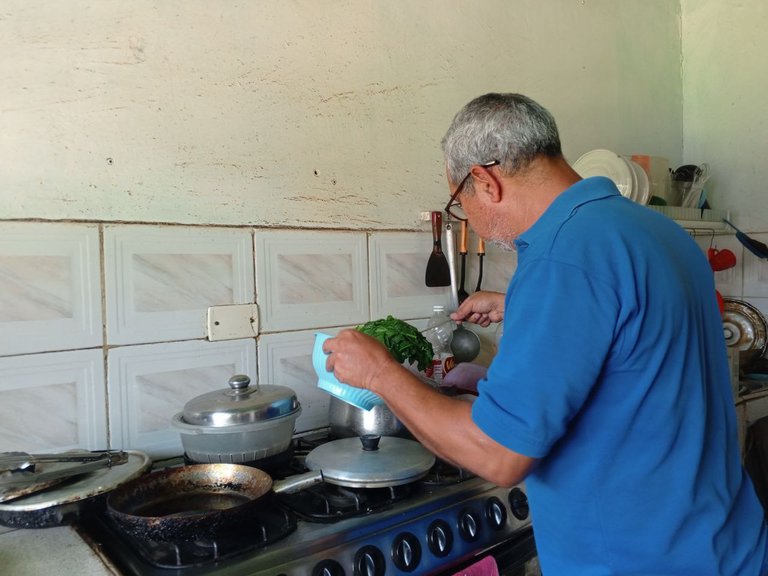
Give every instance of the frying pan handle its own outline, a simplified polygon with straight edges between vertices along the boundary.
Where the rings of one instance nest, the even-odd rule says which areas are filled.
[[[275,493],[282,493],[291,494],[297,492],[314,485],[322,483],[324,479],[321,471],[312,471],[306,473],[290,476],[282,480],[273,481],[272,488]]]

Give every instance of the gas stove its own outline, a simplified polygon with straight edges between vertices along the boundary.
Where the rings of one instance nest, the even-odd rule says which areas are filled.
[[[522,485],[509,489],[500,488],[439,460],[426,476],[409,484],[384,488],[343,488],[328,484],[321,484],[293,494],[270,494],[253,518],[212,542],[176,543],[139,541],[125,534],[104,514],[85,520],[75,527],[102,559],[118,573],[127,576],[227,575],[238,576],[373,576],[449,574],[494,551],[500,559],[512,549],[522,562],[535,556],[526,496]],[[327,440],[321,437],[296,439],[290,450],[290,458],[266,471],[277,478],[303,472],[303,458],[308,449]],[[259,462],[258,468],[270,468],[269,463]],[[531,543],[521,548],[520,541]]]

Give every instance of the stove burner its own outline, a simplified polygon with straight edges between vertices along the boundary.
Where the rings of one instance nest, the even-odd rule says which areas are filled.
[[[177,543],[142,541],[128,535],[104,513],[81,518],[74,526],[86,542],[116,573],[134,576],[211,576],[225,573],[234,576],[271,576],[282,574],[306,576],[323,573],[353,574],[361,561],[367,568],[383,553],[386,573],[401,573],[401,565],[408,567],[408,573],[440,574],[464,561],[469,562],[496,546],[517,559],[522,557],[515,547],[517,540],[524,537],[531,544],[525,553],[535,554],[529,520],[525,514],[516,514],[510,490],[495,487],[467,472],[438,459],[427,475],[408,484],[383,488],[349,488],[327,483],[311,486],[293,494],[269,493],[252,516],[211,540]],[[327,441],[328,437],[321,434],[294,438],[290,452],[247,464],[266,471],[275,480],[307,471],[304,459],[311,450]],[[435,550],[421,546],[420,557],[415,551],[414,538],[433,538],[439,547],[451,539],[452,545]],[[467,539],[456,532],[461,526],[476,539]],[[178,465],[178,458],[165,466]]]
[[[90,530],[95,528],[114,533],[119,539],[134,549],[144,561],[158,568],[186,568],[206,565],[250,551],[257,550],[282,539],[295,530],[297,525],[296,518],[288,512],[277,506],[271,496],[266,496],[265,500],[257,513],[227,530],[221,532],[213,539],[202,539],[189,542],[181,541],[177,542],[159,541],[135,537],[125,533],[112,521],[107,517],[98,517],[90,521],[96,525],[86,527]]]
[[[423,484],[431,486],[441,486],[459,483],[475,477],[475,475],[463,469],[457,467],[442,460],[438,459],[425,477],[420,480]]]
[[[342,519],[364,515],[390,508],[393,504],[409,497],[415,491],[415,484],[410,484],[380,488],[356,488],[342,487],[330,484],[321,484],[293,494],[281,494],[279,498],[283,505],[301,518],[313,522],[335,522]]]

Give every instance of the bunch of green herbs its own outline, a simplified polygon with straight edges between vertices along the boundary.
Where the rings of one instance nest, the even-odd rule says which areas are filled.
[[[430,366],[434,354],[432,344],[413,326],[390,315],[385,318],[368,322],[357,326],[357,330],[370,336],[381,342],[398,362],[402,363],[407,361],[410,365],[416,363],[418,370],[424,371]]]

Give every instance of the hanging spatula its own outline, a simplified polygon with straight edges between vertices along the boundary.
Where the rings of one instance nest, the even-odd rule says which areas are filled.
[[[450,286],[451,282],[449,265],[445,255],[443,252],[441,239],[442,235],[442,213],[439,211],[432,211],[431,216],[433,239],[433,249],[428,261],[425,276],[425,283],[427,287],[433,287]]]

